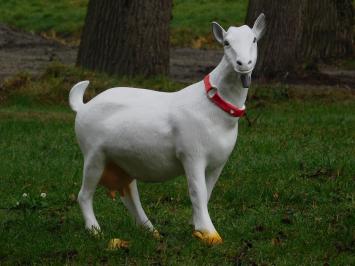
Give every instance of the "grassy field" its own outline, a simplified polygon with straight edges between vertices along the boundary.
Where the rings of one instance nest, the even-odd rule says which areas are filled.
[[[42,33],[52,38],[79,39],[84,22],[88,0],[64,0],[60,1],[46,0],[9,0],[5,1],[0,1],[0,21],[32,32]],[[210,31],[210,22],[217,19],[223,26],[238,25],[244,22],[248,0],[240,0],[236,1],[224,0],[215,0],[217,1],[203,0],[192,1],[186,0],[174,0],[173,17],[171,24],[172,31],[171,40],[172,44],[178,46],[184,46],[197,45],[201,43],[208,42]]]
[[[354,155],[355,103],[353,96],[332,94],[325,96],[299,96],[287,88],[277,87],[273,89],[260,87],[252,90],[248,102],[248,116],[250,123],[245,119],[241,119],[239,136],[236,148],[229,160],[215,189],[209,207],[212,220],[225,241],[223,245],[212,247],[203,246],[191,236],[192,228],[188,225],[191,209],[185,177],[180,177],[166,183],[150,184],[139,183],[143,206],[153,223],[164,236],[162,241],[154,240],[150,235],[135,226],[120,201],[110,201],[102,187],[98,189],[95,200],[95,209],[104,233],[102,240],[93,238],[84,230],[83,220],[75,197],[81,185],[82,156],[76,143],[73,129],[74,115],[66,105],[67,93],[75,78],[94,80],[92,94],[114,84],[150,87],[155,89],[172,91],[182,86],[159,78],[146,81],[140,80],[111,79],[93,73],[54,65],[40,80],[21,75],[6,82],[0,95],[3,100],[0,109],[0,150],[1,154],[0,175],[0,265],[29,264],[42,264],[169,265],[322,265],[355,265],[355,206],[354,195],[355,159]],[[111,237],[118,237],[132,241],[129,250],[106,251],[107,242]],[[46,198],[41,198],[40,193],[46,193]]]
[[[25,30],[39,33],[40,32],[55,32],[62,36],[67,37],[71,35],[79,35],[84,22],[88,0],[64,0],[60,1],[46,0],[31,0],[27,1],[23,0],[9,0],[0,2],[0,21],[17,27]]]
[[[148,79],[138,78],[130,79],[113,77],[55,64],[40,77],[35,78],[23,73],[7,80],[0,89],[0,265],[41,264],[158,265],[355,265],[355,158],[354,154],[355,126],[355,102],[352,93],[299,92],[279,85],[270,87],[258,86],[251,90],[248,101],[248,119],[241,119],[237,146],[224,170],[212,196],[209,209],[214,224],[225,241],[221,246],[208,247],[201,244],[191,236],[192,228],[187,224],[192,212],[185,177],[180,177],[165,183],[153,184],[139,183],[143,206],[153,223],[165,237],[160,241],[154,240],[150,234],[136,227],[121,202],[108,199],[103,188],[98,189],[95,200],[95,210],[104,233],[101,239],[92,238],[84,229],[84,222],[75,198],[81,186],[82,156],[76,143],[73,129],[74,115],[67,106],[68,90],[78,80],[92,80],[88,97],[92,97],[104,89],[115,85],[144,87],[164,91],[173,91],[185,86],[161,77]],[[38,1],[9,0],[0,2],[0,21],[31,31],[44,33],[53,37],[79,39],[88,0]],[[189,1],[185,0],[174,0],[171,41],[173,45],[198,47],[209,42],[210,21],[217,20],[224,26],[243,24],[248,0]],[[108,239],[116,237],[132,241],[129,250],[106,251]]]

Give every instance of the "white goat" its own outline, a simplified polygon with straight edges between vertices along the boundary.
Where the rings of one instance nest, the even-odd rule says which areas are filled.
[[[230,27],[227,32],[218,24],[213,21],[212,26],[215,39],[224,46],[224,55],[218,66],[203,80],[174,93],[168,93],[125,87],[106,90],[84,105],[83,96],[89,82],[83,81],[77,84],[71,89],[69,99],[71,108],[76,112],[75,130],[79,144],[84,156],[84,164],[82,185],[78,199],[88,230],[100,231],[100,227],[93,212],[93,197],[97,185],[101,183],[110,189],[112,195],[118,190],[121,199],[138,224],[158,234],[142,208],[137,188],[136,180],[151,182],[162,181],[185,174],[188,181],[189,192],[193,208],[192,220],[194,227],[193,235],[208,244],[217,244],[223,242],[211,220],[207,206],[214,186],[224,166],[236,143],[239,117],[243,115],[246,98],[251,79],[251,74],[257,61],[257,41],[262,37],[265,27],[265,18],[262,13],[256,21],[252,29],[245,25],[240,27]]]

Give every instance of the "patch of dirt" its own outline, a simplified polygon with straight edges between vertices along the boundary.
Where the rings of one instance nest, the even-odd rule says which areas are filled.
[[[55,42],[43,38],[37,35],[26,32],[0,24],[0,84],[2,80],[19,72],[27,72],[36,75],[41,74],[53,60],[57,60],[65,64],[74,64],[77,52],[77,48],[71,47],[66,47]]]
[[[76,59],[78,47],[65,46],[56,42],[44,38],[38,35],[26,32],[0,24],[0,82],[6,78],[20,72],[27,72],[36,75],[41,74],[51,62],[55,60],[65,64],[74,65]],[[171,49],[170,68],[170,75],[172,79],[179,82],[188,83],[198,81],[207,73],[217,65],[222,56],[222,52],[214,50],[203,50],[187,48]]]
[[[223,50],[206,50],[187,48],[176,48],[171,50],[170,55],[170,75],[173,80],[186,83],[192,83],[200,80],[216,66],[220,61],[223,55]]]
[[[65,46],[54,41],[46,39],[38,35],[26,32],[0,24],[0,83],[6,78],[11,76],[19,72],[26,72],[34,75],[38,75],[42,73],[52,61],[58,61],[64,64],[74,65],[75,63],[78,47]],[[170,54],[170,76],[172,80],[184,83],[192,83],[200,80],[218,64],[223,54],[223,50],[207,50],[187,48],[172,48]],[[304,83],[316,85],[337,85],[341,84],[355,89],[355,71],[345,71],[327,67],[323,67],[319,76],[308,76],[308,77],[286,80],[297,84]]]

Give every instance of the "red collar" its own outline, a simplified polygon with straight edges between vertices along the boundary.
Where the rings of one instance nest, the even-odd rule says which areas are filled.
[[[241,108],[236,107],[236,106],[229,102],[223,99],[219,94],[217,88],[212,86],[210,80],[209,74],[205,76],[204,81],[205,88],[207,96],[211,101],[224,111],[228,113],[230,115],[234,117],[242,117],[245,113],[245,107]]]

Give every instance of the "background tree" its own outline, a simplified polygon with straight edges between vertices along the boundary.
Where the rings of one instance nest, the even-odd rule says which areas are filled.
[[[172,0],[166,0],[142,1],[138,0],[90,0],[87,13],[77,59],[77,65],[94,70],[106,72],[110,74],[129,75],[146,75],[167,74],[169,66],[169,24],[171,17]]]
[[[352,0],[289,0],[285,1],[275,0],[250,0],[246,22],[249,26],[253,25],[254,21],[261,12],[265,13],[267,20],[267,31],[261,42],[258,64],[256,69],[257,75],[268,76],[283,75],[297,71],[306,65],[313,65],[321,60],[324,61],[335,58],[342,58],[353,55],[353,16],[354,12],[352,4]]]

